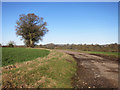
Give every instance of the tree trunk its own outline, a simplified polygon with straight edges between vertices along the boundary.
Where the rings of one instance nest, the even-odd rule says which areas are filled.
[[[32,39],[30,39],[30,47],[32,47],[33,49],[34,45]]]
[[[32,47],[33,49],[34,45],[31,34],[30,32],[30,47]]]

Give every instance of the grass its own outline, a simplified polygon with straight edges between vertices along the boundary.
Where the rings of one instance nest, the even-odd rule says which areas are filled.
[[[71,51],[84,53],[95,54],[100,54],[109,56],[114,57],[118,57],[119,56],[120,58],[120,52],[104,52],[92,51],[84,51],[78,50],[68,49],[64,49],[62,50],[67,50]]]
[[[101,54],[105,55],[118,57],[119,54],[120,56],[120,53],[116,52],[101,52],[89,51],[84,51],[91,54]]]
[[[71,79],[74,74],[75,74],[76,70],[76,63],[72,56],[68,55],[64,53],[58,52],[54,50],[51,50],[49,55],[45,57],[41,57],[31,61],[21,62],[23,63],[19,63],[13,64],[17,67],[15,68],[6,69],[7,66],[3,68],[2,81],[3,79],[3,87],[20,88],[72,88],[72,84],[71,86],[72,81]]]
[[[5,66],[12,64],[15,64],[17,62],[21,62],[25,61],[34,60],[35,58],[47,56],[49,53],[49,51],[47,50],[34,49],[30,49],[29,47],[29,49],[23,48],[2,48],[2,65]]]

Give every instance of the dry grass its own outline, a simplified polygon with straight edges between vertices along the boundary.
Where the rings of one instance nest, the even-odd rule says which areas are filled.
[[[73,58],[70,56],[64,53],[61,53],[54,50],[51,50],[49,55],[45,57],[40,57],[32,61],[30,61],[19,63],[14,64],[16,65],[11,65],[3,67],[3,74],[2,76],[3,86],[1,87],[6,88],[10,88],[8,87],[17,88],[71,88],[71,78],[74,74],[76,70],[75,68],[76,64]],[[66,60],[69,60],[73,63],[71,63]]]

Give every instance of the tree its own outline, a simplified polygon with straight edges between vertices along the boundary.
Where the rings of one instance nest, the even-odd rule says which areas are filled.
[[[54,49],[55,47],[56,46],[52,43],[50,43],[46,45],[48,49]]]
[[[20,15],[19,20],[17,20],[16,25],[17,23],[16,28],[16,33],[19,37],[20,35],[24,41],[25,45],[28,47],[34,47],[35,43],[38,43],[40,39],[41,41],[42,39],[42,38],[48,31],[47,27],[46,29],[47,24],[48,23],[44,22],[42,17],[39,17],[34,14],[35,13],[31,13],[26,15],[24,14]]]
[[[15,43],[14,41],[9,41],[8,46],[10,47],[14,47]]]

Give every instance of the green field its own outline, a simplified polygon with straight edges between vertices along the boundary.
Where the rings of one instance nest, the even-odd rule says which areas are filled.
[[[13,65],[17,67],[7,68],[6,70],[6,67],[10,67],[11,66],[7,66],[3,67],[2,72],[2,87],[15,88],[22,88],[20,87],[27,88],[64,88],[72,88],[72,84],[71,86],[72,81],[71,78],[75,75],[76,69],[76,63],[72,56],[68,55],[67,54],[58,52],[54,50],[47,51],[47,50],[34,49],[16,48],[3,48],[3,60],[4,65],[10,64],[14,63],[16,64]],[[35,58],[36,58],[38,59],[33,60],[31,60]],[[25,62],[21,62],[21,59],[22,61],[26,61]],[[15,63],[16,62],[20,62],[22,63]],[[46,54],[50,53],[49,54],[49,55]],[[39,58],[36,57],[41,57]],[[27,61],[30,60],[32,61]]]
[[[101,52],[89,51],[84,51],[91,54],[100,54],[112,56],[118,57],[119,54],[120,56],[120,53],[116,52]]]
[[[11,64],[15,64],[17,62],[21,62],[26,61],[33,60],[39,57],[43,57],[48,55],[49,53],[49,51],[47,50],[35,49],[21,48],[2,48],[2,66],[10,65]]]
[[[110,56],[114,57],[118,57],[119,56],[120,58],[120,52],[105,52],[93,51],[84,51],[78,50],[68,49],[64,49],[62,50],[67,50],[71,51],[84,53],[95,54],[100,54]]]

